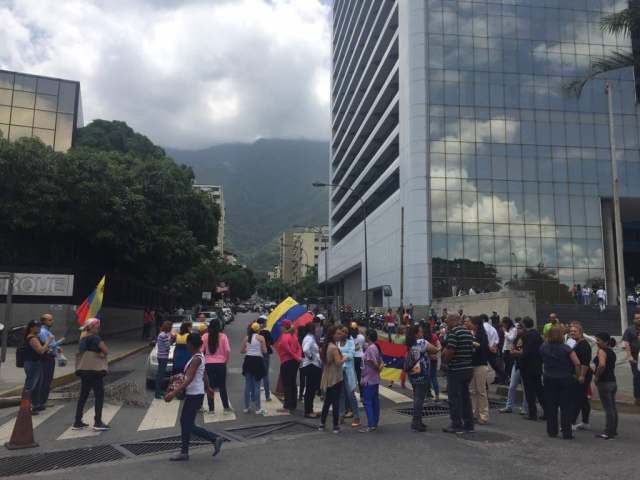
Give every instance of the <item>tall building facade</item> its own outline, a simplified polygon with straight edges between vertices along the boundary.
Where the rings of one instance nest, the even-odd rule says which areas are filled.
[[[33,75],[3,70],[0,70],[0,135],[11,140],[26,137],[36,137],[56,151],[66,151],[72,147],[76,128],[83,127],[81,94],[79,82]]]
[[[225,252],[224,247],[225,227],[226,215],[223,188],[222,186],[214,185],[201,185],[194,185],[194,187],[206,193],[219,208],[220,212],[220,218],[218,226],[218,230],[215,250],[223,256]]]
[[[329,239],[327,226],[319,226],[317,227],[307,227],[302,229],[286,231],[282,234],[280,242],[280,261],[279,270],[281,278],[285,283],[293,285],[301,281],[312,268],[318,269],[319,265],[320,254],[327,248]]]
[[[365,268],[363,214],[366,210],[370,303],[381,305],[383,285],[393,286],[392,304],[429,305],[433,298],[455,295],[459,290],[496,291],[504,288],[534,290],[539,302],[570,303],[574,285],[606,286],[612,299],[616,288],[611,206],[612,182],[607,103],[602,77],[589,82],[580,97],[568,95],[566,85],[587,72],[592,59],[619,49],[631,49],[630,40],[602,33],[599,21],[604,15],[626,7],[626,1],[602,0],[473,0],[334,0],[333,7],[330,180],[337,186],[330,191],[330,245],[325,276],[336,285],[343,302],[364,305]],[[638,221],[639,129],[632,69],[609,75],[614,87],[613,108],[624,220]]]

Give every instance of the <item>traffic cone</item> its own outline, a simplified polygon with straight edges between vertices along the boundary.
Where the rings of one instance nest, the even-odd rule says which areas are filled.
[[[10,450],[38,447],[38,445],[34,439],[33,427],[31,415],[31,399],[30,392],[25,389],[23,391],[18,414],[10,440],[5,443],[5,447]]]

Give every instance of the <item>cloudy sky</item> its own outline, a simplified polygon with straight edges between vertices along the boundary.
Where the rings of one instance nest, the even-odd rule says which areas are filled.
[[[229,141],[251,141],[258,137],[279,137],[324,139],[328,137],[330,22],[328,0],[0,0],[0,68],[77,80],[81,81],[85,124],[95,118],[123,120],[162,146],[196,148]]]

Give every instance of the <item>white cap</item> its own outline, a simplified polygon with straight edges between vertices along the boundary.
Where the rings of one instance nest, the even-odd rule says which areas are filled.
[[[322,321],[326,320],[325,319],[325,316],[322,314],[317,314],[316,317]]]

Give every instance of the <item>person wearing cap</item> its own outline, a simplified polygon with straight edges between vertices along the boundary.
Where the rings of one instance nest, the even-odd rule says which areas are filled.
[[[606,415],[606,424],[604,432],[595,436],[606,440],[617,437],[618,417],[618,413],[616,403],[617,383],[615,374],[616,358],[613,348],[616,344],[615,340],[611,338],[607,332],[602,332],[595,335],[598,348],[598,352],[594,360],[595,370],[594,377],[594,381],[597,387],[600,400]]]
[[[273,343],[270,331],[266,329],[267,316],[262,315],[258,318],[257,322],[260,326],[259,334],[264,338],[267,348],[267,352],[263,356],[263,360],[265,367],[265,375],[262,380],[265,393],[265,399],[267,402],[271,402],[271,394],[269,377],[270,365],[270,358],[273,353],[272,343]]]
[[[302,350],[299,342],[294,333],[291,321],[285,318],[282,323],[282,333],[275,344],[280,360],[280,375],[282,380],[284,392],[284,397],[283,408],[278,410],[281,413],[290,412],[296,409],[297,405],[297,391],[296,378],[300,362],[302,358]]]
[[[83,422],[83,413],[85,405],[91,391],[93,391],[95,400],[94,407],[95,414],[93,429],[97,431],[109,430],[110,426],[102,422],[102,413],[104,402],[104,387],[103,380],[107,372],[107,362],[108,348],[99,335],[100,325],[100,320],[96,318],[87,319],[81,329],[81,338],[79,344],[79,357],[77,365],[76,375],[80,377],[81,387],[75,414],[75,419],[72,430],[80,430],[89,426]]]
[[[248,325],[247,334],[243,339],[241,347],[241,351],[245,356],[242,368],[242,373],[245,378],[244,403],[244,413],[249,413],[252,399],[255,405],[255,413],[263,416],[266,412],[261,408],[260,391],[260,383],[265,374],[263,357],[267,351],[265,339],[259,334],[260,326],[256,321]]]

